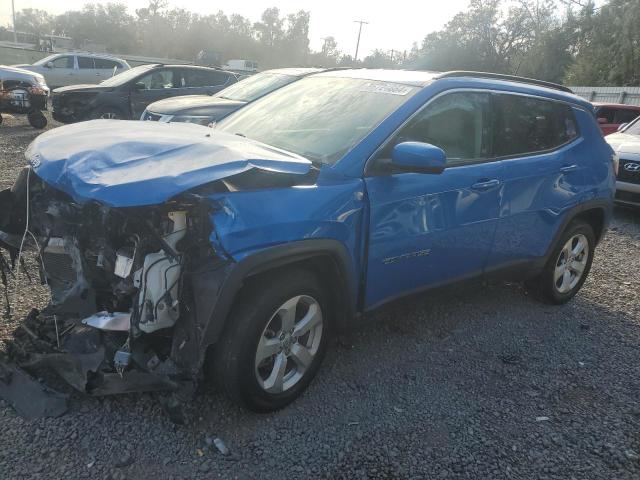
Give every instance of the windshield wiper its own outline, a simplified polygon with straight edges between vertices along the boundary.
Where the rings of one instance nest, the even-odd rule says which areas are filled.
[[[246,138],[247,138],[245,134],[239,132],[237,132],[235,133],[233,134],[241,137]]]

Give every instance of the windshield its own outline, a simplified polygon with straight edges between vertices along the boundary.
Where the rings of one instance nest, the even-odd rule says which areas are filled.
[[[139,75],[145,72],[154,68],[154,65],[142,65],[125,71],[110,78],[100,83],[100,85],[109,87],[113,87],[122,85],[133,79]]]
[[[279,90],[247,106],[218,123],[217,129],[240,135],[299,154],[317,162],[333,164],[369,133],[383,120],[416,92],[418,88],[394,83],[350,78],[308,77]]]
[[[217,96],[227,99],[246,102],[250,102],[298,79],[298,77],[288,75],[264,72],[266,73],[257,74],[242,80],[221,91]]]
[[[623,131],[625,133],[640,136],[640,117],[638,117],[629,124]]]

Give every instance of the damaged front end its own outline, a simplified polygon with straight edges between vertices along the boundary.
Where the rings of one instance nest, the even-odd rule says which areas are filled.
[[[212,249],[209,204],[194,195],[191,202],[185,199],[148,207],[112,208],[93,202],[79,204],[63,193],[48,186],[26,167],[11,191],[2,192],[3,225],[0,234],[0,244],[9,254],[3,265],[16,264],[25,246],[38,250],[40,279],[51,290],[51,302],[42,312],[32,311],[22,324],[9,352],[21,367],[28,370],[44,367],[53,369],[72,386],[83,393],[101,395],[126,392],[173,389],[196,382],[203,358],[199,343],[200,333],[195,316],[205,297],[194,301],[192,279],[208,272],[223,272],[227,260]],[[207,321],[201,318],[201,329]]]
[[[51,303],[41,312],[35,310],[20,324],[8,352],[12,364],[0,363],[0,394],[16,405],[14,386],[23,384],[24,371],[49,367],[80,392],[96,395],[167,389],[190,394],[199,380],[208,346],[215,341],[211,321],[224,284],[235,264],[219,243],[212,219],[225,207],[214,200],[217,194],[313,182],[315,171],[307,159],[237,136],[198,126],[99,120],[55,129],[38,137],[25,153],[30,165],[23,170],[11,189],[0,192],[0,254],[0,271],[6,289],[16,270],[22,266],[23,250],[36,250],[41,281],[51,289]],[[224,319],[216,319],[215,328],[218,333]]]

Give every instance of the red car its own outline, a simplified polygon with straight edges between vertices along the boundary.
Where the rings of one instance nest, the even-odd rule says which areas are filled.
[[[596,108],[596,115],[598,123],[604,136],[611,134],[616,132],[621,124],[625,124],[630,122],[640,115],[640,106],[632,105],[618,104],[600,103],[594,102],[593,104]]]

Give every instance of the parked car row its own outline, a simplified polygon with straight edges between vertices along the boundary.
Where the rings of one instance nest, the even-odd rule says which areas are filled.
[[[91,355],[92,368],[73,377],[73,385],[85,393],[193,388],[205,371],[228,396],[256,412],[282,408],[301,394],[316,375],[332,334],[350,327],[354,319],[396,298],[478,276],[497,275],[525,282],[540,299],[552,304],[566,303],[581,289],[611,215],[618,158],[602,135],[592,105],[561,85],[518,77],[481,73],[351,69],[323,71],[275,71],[241,81],[213,97],[172,99],[149,106],[143,117],[162,121],[130,122],[101,119],[60,127],[38,137],[26,152],[29,164],[12,189],[0,192],[0,243],[15,259],[32,236],[40,246],[42,274],[52,292],[52,305],[28,327],[36,335],[50,313],[66,335],[64,354],[51,347],[38,358],[68,379],[68,367]],[[92,89],[64,89],[54,92],[54,114],[71,121],[94,117],[136,118],[157,92],[188,87],[181,82],[191,74],[224,73],[192,67],[152,65],[129,70]],[[73,339],[95,333],[94,343]]]

